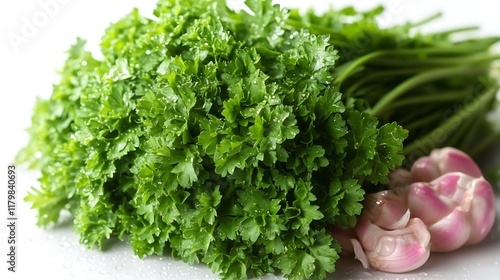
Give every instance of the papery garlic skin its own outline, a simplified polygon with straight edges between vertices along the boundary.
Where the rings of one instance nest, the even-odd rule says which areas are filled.
[[[384,229],[370,222],[369,217],[361,215],[356,231],[361,245],[363,247],[365,256],[361,255],[358,252],[355,257],[361,260],[367,259],[372,268],[387,272],[399,273],[411,271],[423,265],[429,257],[430,253],[430,235],[425,224],[420,219],[416,218],[410,219],[404,228],[392,230]]]
[[[382,191],[372,194],[366,196],[364,202],[364,212],[369,217],[370,221],[380,227],[387,229],[393,229],[404,228],[408,222],[410,217],[410,214],[406,205],[406,197],[404,196],[396,195],[393,191],[388,190]]]
[[[389,173],[388,176],[388,188],[396,194],[399,195],[405,195],[409,185],[412,183],[412,174],[409,170],[402,168],[397,168]]]
[[[354,252],[353,239],[355,240],[356,238],[356,234],[354,230],[355,229],[345,229],[335,226],[330,227],[330,232],[332,236],[339,244],[341,248],[340,256],[346,256],[344,257],[354,256]]]
[[[454,172],[461,172],[473,177],[482,177],[483,175],[479,167],[471,157],[462,151],[452,147],[446,147],[439,149],[435,149],[427,156],[420,158],[413,163],[411,170],[411,181],[416,182],[429,182],[447,173]]]
[[[392,191],[385,191],[374,194],[368,195],[365,200],[363,212],[359,218],[355,229],[360,244],[353,243],[356,258],[360,260],[366,268],[368,263],[371,267],[382,271],[399,273],[413,270],[423,265],[428,259],[430,252],[430,235],[425,224],[420,219],[416,218],[410,219],[410,213],[405,205],[404,197],[395,195]]]
[[[398,273],[411,271],[423,265],[429,257],[431,251],[446,252],[454,250],[464,245],[474,244],[484,239],[491,229],[495,220],[495,196],[491,185],[484,179],[478,166],[468,155],[454,148],[434,149],[429,156],[418,159],[413,165],[411,171],[401,168],[392,171],[389,175],[388,190],[365,196],[363,211],[358,220],[355,231],[332,231],[332,235],[340,242],[344,253],[355,256],[366,268],[372,267],[382,271]]]
[[[466,244],[474,244],[482,240],[490,231],[494,222],[496,213],[495,206],[495,198],[492,187],[483,177],[475,178],[460,172],[451,172],[437,178],[428,183],[422,182],[417,182],[410,185],[407,200],[412,217],[418,217],[428,226],[432,242],[430,251],[446,252],[454,250]]]
[[[493,226],[496,217],[495,202],[495,194],[489,182],[482,177],[474,179],[471,183],[474,189],[466,193],[465,203],[470,204],[468,211],[468,216],[471,223],[471,235],[465,245],[470,245],[475,244],[483,240],[488,234]]]

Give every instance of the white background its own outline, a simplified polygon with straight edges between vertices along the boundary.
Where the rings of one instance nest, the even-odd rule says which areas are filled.
[[[87,39],[89,48],[95,52],[104,28],[137,6],[143,15],[150,15],[155,5],[156,0],[109,0],[105,1],[87,0],[0,1],[0,134],[1,138],[0,155],[0,215],[0,275],[4,275],[7,267],[6,260],[7,247],[5,219],[7,210],[6,203],[6,169],[18,150],[27,142],[27,136],[23,129],[29,126],[32,108],[37,96],[46,97],[50,96],[53,84],[59,80],[55,70],[63,64],[65,52],[78,36]],[[18,267],[19,271],[15,276],[62,279],[219,279],[203,266],[191,267],[168,257],[152,257],[140,260],[134,256],[126,244],[118,243],[105,252],[87,250],[78,244],[78,239],[71,229],[71,221],[66,221],[54,228],[42,230],[34,226],[34,214],[21,199],[30,187],[36,185],[36,173],[20,168],[18,176]],[[492,234],[480,245],[460,250],[452,254],[433,255],[422,268],[409,274],[395,275],[363,270],[359,263],[350,261],[338,262],[338,270],[332,277],[341,279],[491,279],[500,273],[500,230],[496,224]],[[481,30],[470,35],[500,35],[499,7],[492,0],[460,1],[428,1],[381,0],[377,1],[357,1],[356,6],[363,8],[371,7],[377,3],[384,4],[387,9],[383,17],[383,25],[389,25],[422,18],[441,10],[444,16],[425,29],[436,30],[471,25],[479,25]],[[342,7],[355,2],[342,0],[328,1],[291,1],[282,0],[275,2],[292,7],[314,7],[320,11],[334,2],[336,7]],[[7,279],[14,279],[10,272]],[[273,275],[265,279],[277,279]]]

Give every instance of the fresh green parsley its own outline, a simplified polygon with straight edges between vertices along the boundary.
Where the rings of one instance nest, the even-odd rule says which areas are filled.
[[[51,97],[38,100],[34,113],[29,145],[19,154],[19,159],[41,169],[40,187],[34,188],[26,198],[38,211],[38,225],[43,226],[58,222],[60,211],[68,211],[74,216],[74,225],[82,243],[103,248],[112,237],[126,240],[138,256],[170,253],[188,263],[204,263],[224,279],[245,279],[279,272],[289,279],[323,279],[334,270],[340,247],[329,233],[329,226],[354,227],[366,191],[387,182],[387,173],[404,163],[403,144],[409,133],[400,124],[411,126],[413,119],[403,120],[409,111],[395,112],[406,105],[419,106],[426,95],[400,99],[383,96],[410,76],[433,67],[419,64],[402,47],[420,48],[411,42],[427,41],[418,37],[410,39],[407,26],[388,30],[379,29],[372,21],[381,9],[363,13],[348,8],[319,15],[283,9],[268,0],[246,0],[249,12],[230,10],[224,0],[160,0],[152,18],[143,17],[136,9],[107,29],[100,44],[103,60],[98,60],[85,49],[85,41],[80,39],[72,46]],[[366,31],[373,35],[375,42],[361,52],[353,42]],[[401,66],[406,76],[392,73],[390,69],[375,71],[380,64]],[[432,132],[415,125],[412,140]],[[343,16],[359,17],[359,23],[342,24]],[[404,67],[406,57],[416,64],[413,72]],[[33,153],[42,153],[41,159],[32,158]],[[464,44],[464,50],[477,46]],[[419,54],[432,56],[431,50]],[[370,54],[377,59],[365,59]],[[446,59],[443,64],[451,67]]]

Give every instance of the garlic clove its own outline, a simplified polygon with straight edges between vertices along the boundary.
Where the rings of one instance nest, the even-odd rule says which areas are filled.
[[[406,206],[406,202],[404,196],[397,195],[392,191],[383,191],[373,194],[367,195],[364,202],[365,208],[365,212],[368,216],[371,222],[380,227],[387,229],[396,229],[405,227],[410,217],[410,214]]]
[[[473,159],[468,155],[464,152],[455,148],[451,147],[445,147],[445,148],[433,150],[430,154],[429,157],[435,161],[439,167],[440,173],[443,174],[451,172],[461,172],[470,176],[475,177],[480,177],[483,175],[480,169]]]
[[[369,216],[363,211],[358,220],[355,229],[356,234],[360,243],[361,243],[362,247],[365,251],[371,251],[375,249],[377,245],[378,240],[376,236],[384,230],[379,227],[371,222]]]
[[[430,225],[437,222],[451,212],[454,207],[452,201],[440,195],[433,187],[432,183],[423,183],[420,182],[411,184],[408,193],[408,207],[411,213],[411,216],[420,218],[425,224]]]
[[[420,219],[416,218],[410,220],[406,228],[389,231],[380,230],[372,237],[377,239],[377,243],[375,249],[371,251],[365,251],[371,266],[382,271],[397,273],[407,272],[415,269],[423,265],[427,260],[430,254],[429,245],[430,239],[430,235],[424,223]]]
[[[496,214],[495,203],[495,194],[490,184],[482,177],[474,179],[471,187],[467,193],[467,197],[464,202],[470,204],[469,208],[468,218],[470,219],[471,227],[471,234],[469,239],[466,244],[468,245],[477,243],[484,239],[493,226]]]
[[[454,172],[460,172],[473,177],[482,177],[482,172],[478,166],[471,157],[462,151],[452,147],[447,147],[440,149],[434,149],[429,156],[425,156],[420,158],[413,163],[411,170],[411,182],[429,182],[447,173]]]
[[[470,177],[468,176],[464,176],[465,174],[457,172],[453,172],[451,173],[447,173],[439,177],[431,182],[431,184],[437,191],[441,195],[447,197],[456,201],[460,201],[462,198],[462,196],[457,196],[457,191],[462,191],[458,189],[460,188],[464,189],[467,185]],[[458,193],[462,194],[463,192]]]
[[[373,223],[366,209],[370,209],[371,203],[362,211],[364,211],[359,218],[355,230],[358,237],[359,245],[363,250],[364,254],[358,251],[355,256],[363,263],[367,258],[369,263],[373,268],[388,272],[405,272],[413,270],[423,265],[428,258],[430,253],[430,235],[426,226],[423,221],[417,218],[406,220],[409,215],[409,211],[405,211],[404,217],[399,220],[401,226],[394,229],[385,229]],[[355,252],[360,249],[354,246]],[[381,211],[380,215],[388,214]],[[403,226],[402,220],[407,221]],[[391,208],[381,208],[387,210]]]
[[[370,268],[370,264],[367,256],[365,253],[361,244],[357,239],[351,239],[353,250],[354,250],[355,258],[361,262],[364,268]]]
[[[431,246],[431,251],[440,252],[448,252],[457,249],[466,243],[471,233],[471,226],[469,221],[466,216],[465,212],[461,208],[456,208],[447,216],[435,223],[429,226],[429,230],[432,239]]]
[[[429,182],[440,176],[441,174],[439,170],[439,167],[435,161],[435,160],[427,156],[420,158],[414,162],[411,168],[411,182]]]

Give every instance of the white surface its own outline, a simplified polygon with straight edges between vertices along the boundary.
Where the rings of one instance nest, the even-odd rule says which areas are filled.
[[[124,0],[91,1],[63,0],[26,0],[22,1],[0,1],[0,80],[2,87],[0,112],[2,143],[0,147],[0,178],[5,178],[6,166],[27,140],[24,130],[30,123],[31,112],[36,96],[47,97],[51,95],[51,84],[58,80],[55,70],[63,64],[65,52],[78,36],[86,38],[94,51],[106,26],[137,6],[143,14],[150,14],[155,4],[155,0],[140,1]],[[105,252],[85,250],[78,242],[78,238],[72,231],[70,221],[64,222],[52,229],[42,230],[35,226],[34,214],[21,199],[30,187],[36,185],[36,173],[20,169],[18,173],[18,204],[18,266],[19,272],[6,274],[6,254],[7,250],[5,218],[7,213],[5,183],[1,183],[0,194],[0,215],[2,222],[0,229],[0,279],[15,279],[30,276],[40,279],[151,279],[219,279],[202,265],[192,267],[168,257],[151,257],[141,260],[134,256],[126,243],[115,243]],[[496,223],[492,233],[483,243],[448,254],[433,254],[425,265],[416,271],[405,274],[390,274],[362,269],[359,263],[352,260],[342,260],[337,263],[337,272],[331,275],[330,279],[494,279],[500,272],[500,227]],[[389,25],[413,19],[420,19],[437,11],[443,11],[444,17],[430,26],[434,30],[474,24],[481,25],[480,35],[500,35],[498,13],[495,2],[487,0],[465,1],[391,1],[357,1],[358,7],[371,7],[376,3],[384,3],[388,10],[383,17],[383,23]],[[332,1],[290,1],[282,0],[277,2],[292,6],[306,7],[313,5],[319,9],[333,3],[337,6],[343,6],[355,1],[336,0]],[[36,23],[35,28],[25,36],[21,33],[28,23]],[[17,46],[9,39],[16,35],[24,37],[23,43]],[[44,8],[44,3],[53,3],[50,9]],[[281,279],[280,277],[270,276],[264,279]]]

